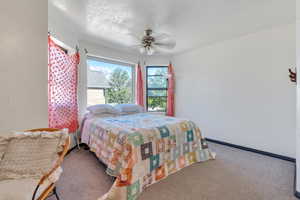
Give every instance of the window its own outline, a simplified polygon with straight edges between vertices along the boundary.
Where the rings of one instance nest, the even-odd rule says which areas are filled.
[[[88,56],[87,61],[87,106],[98,104],[111,104],[130,103],[134,103],[134,80],[135,74],[134,65],[126,63],[118,62],[110,60],[93,57]]]
[[[167,98],[167,94],[168,82],[167,78],[168,70],[167,66],[147,66],[146,71],[146,99],[147,111],[152,112],[166,112]]]

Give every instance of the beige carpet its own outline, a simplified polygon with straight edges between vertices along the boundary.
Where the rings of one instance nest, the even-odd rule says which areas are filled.
[[[217,160],[203,163],[198,163],[170,176],[166,179],[150,187],[140,196],[139,200],[293,200],[297,199],[293,196],[294,166],[293,163],[248,152],[216,144],[210,143],[210,148],[217,153]],[[105,173],[104,168],[96,159],[92,154],[84,150],[75,150],[66,157],[64,165],[64,172],[58,184],[58,193],[62,200],[95,200],[109,190],[113,180]],[[56,199],[52,197],[48,199]]]

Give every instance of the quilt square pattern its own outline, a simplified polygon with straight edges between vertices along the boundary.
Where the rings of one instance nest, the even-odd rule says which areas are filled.
[[[179,157],[178,162],[180,168],[184,168],[186,165],[186,160],[185,155],[183,155]]]
[[[181,154],[181,146],[178,146],[172,149],[173,153],[173,160],[176,160]]]
[[[136,133],[129,135],[128,138],[129,141],[136,146],[138,146],[144,143],[143,137],[142,135],[138,133]]]
[[[152,171],[159,167],[160,161],[160,156],[161,155],[157,154],[150,157],[150,171]]]
[[[156,140],[156,153],[160,153],[165,152],[165,143],[164,139],[158,139],[160,140]]]
[[[119,187],[126,186],[130,185],[132,182],[132,169],[128,168],[124,169],[120,172],[122,173],[118,175],[117,180],[117,184]]]
[[[185,143],[181,146],[183,146],[183,154],[186,154],[190,152],[190,143]]]
[[[170,150],[167,151],[161,154],[164,156],[162,156],[163,162],[166,162],[172,160],[172,154]]]
[[[193,164],[193,163],[197,162],[196,156],[196,152],[189,152],[187,155],[187,156],[189,163],[189,164]]]
[[[194,141],[194,132],[192,130],[188,130],[190,131],[187,131],[187,142],[191,142]]]
[[[100,200],[136,200],[142,191],[149,186],[184,168],[194,163],[206,161],[210,159],[214,159],[214,154],[211,153],[205,140],[201,135],[200,129],[191,121],[168,117],[140,113],[136,114],[111,118],[95,119],[88,120],[84,123],[82,135],[88,134],[89,138],[87,143],[100,159],[108,166],[106,172],[110,175],[117,177],[115,183],[106,195]]]
[[[168,149],[171,149],[175,147],[176,145],[176,136],[175,135],[171,135],[169,138],[168,143]]]
[[[162,138],[168,137],[170,134],[169,129],[165,126],[160,127],[158,128],[160,132]]]
[[[155,180],[158,181],[162,179],[166,176],[165,168],[163,164],[162,166],[158,167],[155,171]]]
[[[144,189],[148,186],[152,184],[153,180],[153,178],[152,173],[150,173],[146,174],[143,178],[143,189]]]
[[[142,160],[146,160],[146,159],[151,157],[153,155],[152,146],[152,142],[147,142],[149,143],[142,144],[141,147],[141,154]]]
[[[128,187],[127,188],[127,199],[130,200],[135,200],[138,196],[140,192],[140,185],[139,180],[137,181],[133,184]]]
[[[171,174],[177,171],[176,166],[176,162],[173,160],[171,160],[167,162],[167,165],[168,173]]]
[[[114,147],[112,146],[114,145],[117,138],[118,137],[114,134],[110,132],[109,134],[109,138],[108,142],[109,140],[108,144],[110,147]]]

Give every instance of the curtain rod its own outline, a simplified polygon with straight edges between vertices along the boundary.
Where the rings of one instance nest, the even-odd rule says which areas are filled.
[[[54,39],[59,41],[60,42],[64,45],[68,47],[69,48],[73,48],[63,42],[64,41],[60,41],[58,38],[57,40],[58,36],[57,38],[49,29],[48,32],[48,36],[50,36],[54,38]],[[79,46],[76,44],[75,48],[74,48],[78,54],[79,52]]]

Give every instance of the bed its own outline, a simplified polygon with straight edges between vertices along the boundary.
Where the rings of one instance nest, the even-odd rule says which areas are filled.
[[[90,147],[90,151],[94,152],[99,159],[107,166],[106,173],[117,178],[108,193],[98,199],[100,200],[134,200],[149,186],[165,178],[169,175],[178,171],[183,168],[198,162],[201,162],[216,158],[215,155],[208,148],[206,141],[201,135],[200,129],[193,122],[188,120],[145,113],[134,114],[112,117],[104,117],[90,116],[85,118],[82,130],[81,140]]]

